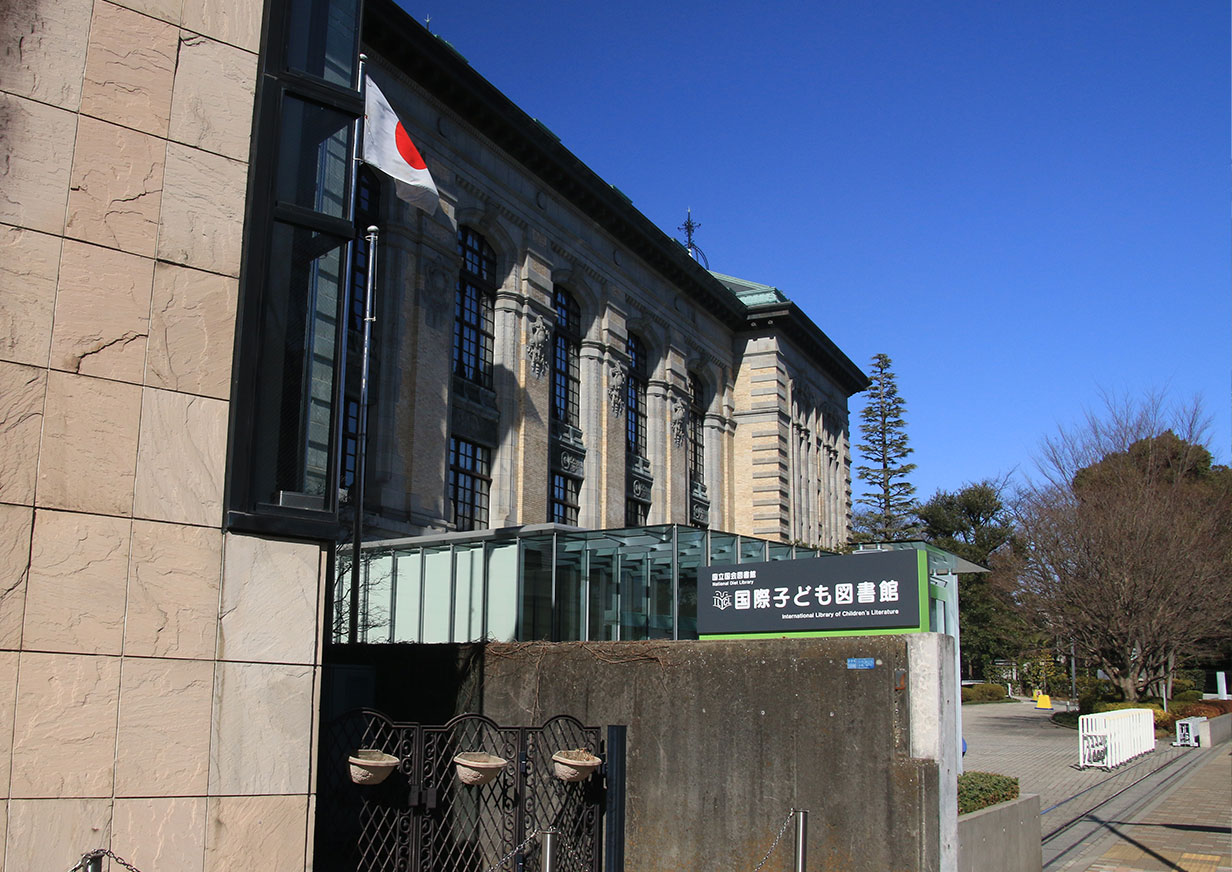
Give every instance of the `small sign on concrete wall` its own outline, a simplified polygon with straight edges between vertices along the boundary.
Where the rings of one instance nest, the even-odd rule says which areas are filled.
[[[704,637],[764,633],[776,635],[834,631],[857,633],[863,630],[922,630],[927,619],[920,606],[927,594],[926,554],[922,551],[902,550],[806,559],[701,567],[698,580],[698,634]]]

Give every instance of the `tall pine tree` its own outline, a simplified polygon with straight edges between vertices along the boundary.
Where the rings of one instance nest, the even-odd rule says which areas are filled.
[[[858,478],[869,483],[869,491],[856,500],[856,504],[867,508],[854,514],[854,538],[857,542],[902,540],[920,537],[920,531],[915,522],[915,488],[906,478],[916,468],[915,464],[903,462],[913,450],[909,447],[904,416],[905,402],[899,394],[890,358],[883,353],[873,356],[868,402],[860,414],[860,434],[862,441],[857,447],[864,459],[865,465],[856,466]]]

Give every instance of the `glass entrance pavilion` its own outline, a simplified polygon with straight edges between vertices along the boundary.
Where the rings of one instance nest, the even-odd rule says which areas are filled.
[[[674,525],[591,531],[556,525],[535,525],[515,528],[371,542],[362,545],[356,642],[369,644],[547,640],[560,641],[696,639],[698,571],[700,567],[833,557],[829,552],[741,535]],[[929,552],[929,629],[955,634],[957,605],[954,555],[921,543],[894,543],[893,548],[912,547]],[[351,608],[351,550],[339,551],[331,599],[332,639],[336,643],[348,642]]]

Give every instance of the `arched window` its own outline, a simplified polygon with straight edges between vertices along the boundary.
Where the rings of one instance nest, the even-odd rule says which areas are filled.
[[[484,237],[468,227],[459,227],[458,250],[462,263],[456,289],[453,352],[453,371],[456,376],[487,388],[492,388],[494,299],[496,287],[495,268],[495,253]]]
[[[552,374],[552,414],[554,419],[574,427],[579,426],[580,416],[579,411],[581,322],[580,309],[575,299],[567,291],[557,288],[554,295],[556,315],[553,337]]]
[[[705,484],[704,469],[705,462],[704,451],[703,428],[705,409],[702,383],[695,374],[690,373],[689,378],[690,393],[687,437],[688,455],[688,468],[691,485],[700,486]]]

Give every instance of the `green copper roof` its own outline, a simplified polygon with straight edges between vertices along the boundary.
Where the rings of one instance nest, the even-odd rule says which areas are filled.
[[[785,294],[775,287],[710,271],[712,275],[736,295],[746,307],[769,303],[780,303],[789,301]]]

